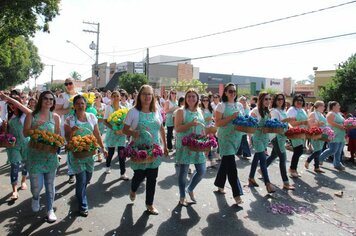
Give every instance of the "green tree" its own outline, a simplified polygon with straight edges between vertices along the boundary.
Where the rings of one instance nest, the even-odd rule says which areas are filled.
[[[189,81],[187,81],[185,80],[177,82],[173,82],[173,83],[172,87],[176,90],[182,92],[184,92],[189,89],[192,88],[196,89],[200,94],[206,93],[206,90],[209,84],[203,83],[197,79],[193,79]]]
[[[10,38],[16,38],[19,36],[24,36],[26,37],[31,36],[33,37],[36,31],[41,30],[45,32],[49,32],[49,22],[51,22],[55,16],[59,14],[59,6],[60,0],[0,0],[0,45]]]
[[[129,94],[132,94],[133,93],[141,87],[142,85],[147,84],[148,84],[148,79],[146,75],[142,74],[137,74],[125,73],[118,78],[119,80],[119,87],[126,90]]]
[[[278,89],[272,88],[266,88],[268,89],[264,89],[259,92],[267,92],[269,94],[274,95],[280,92]]]
[[[74,71],[70,73],[70,76],[76,81],[80,81],[82,76],[76,71]]]
[[[47,89],[52,91],[53,92],[57,91],[58,90],[66,91],[65,90],[65,85],[62,83],[46,83]]]
[[[320,90],[318,95],[326,102],[331,101],[338,101],[344,109],[347,109],[349,105],[355,104],[356,102],[356,54],[353,54],[348,60],[344,62],[339,64],[339,68],[336,71],[336,75],[331,79],[333,80]]]

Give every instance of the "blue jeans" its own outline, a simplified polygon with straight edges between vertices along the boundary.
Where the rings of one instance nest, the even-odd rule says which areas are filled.
[[[314,165],[315,169],[319,169],[319,158],[322,151],[323,150],[318,150],[320,151],[315,151],[308,157],[307,162],[310,163],[311,163],[312,160],[314,160]]]
[[[68,154],[67,155],[67,159],[68,173],[69,177],[70,176],[74,175],[74,170],[73,172],[71,161]]]
[[[10,180],[12,185],[17,185],[18,181],[18,174],[20,171],[21,169],[22,175],[23,176],[27,176],[27,172],[26,168],[25,163],[19,162],[15,162],[17,163],[11,164],[10,175]]]
[[[33,174],[29,174],[31,186],[31,192],[34,200],[39,200],[40,198],[40,193],[43,187],[43,185],[45,186],[46,196],[46,203],[47,211],[49,211],[53,209],[53,204],[55,196],[55,184],[54,182],[56,174],[56,169],[55,171],[47,173]]]
[[[265,152],[263,151],[264,152],[259,152],[254,154],[254,157],[251,166],[250,172],[249,174],[249,178],[254,178],[258,163],[259,162],[265,184],[270,183],[270,182],[267,169],[266,158]]]
[[[78,202],[80,212],[82,210],[88,210],[88,205],[86,191],[87,186],[91,179],[92,175],[92,173],[87,171],[83,171],[75,175],[76,177],[76,195]]]
[[[243,135],[241,140],[241,144],[238,150],[237,155],[243,155],[243,157],[251,157],[251,153],[247,139],[247,134]]]
[[[286,152],[281,152],[277,139],[278,138],[274,138],[271,142],[273,144],[273,148],[270,156],[268,158],[267,156],[266,164],[267,168],[276,158],[278,155],[279,159],[279,166],[282,179],[284,183],[285,184],[289,184],[289,180],[287,175],[286,164]]]
[[[190,182],[187,187],[187,191],[189,192],[193,192],[198,183],[202,180],[203,177],[206,172],[206,166],[205,162],[200,164],[194,164],[196,170],[193,175]],[[180,198],[185,198],[185,193],[187,176],[189,167],[189,164],[180,164],[179,167],[180,167],[179,171],[178,182],[179,186]]]
[[[323,161],[328,157],[332,155],[334,155],[333,163],[334,167],[340,167],[341,165],[341,155],[344,147],[344,143],[343,142],[339,142],[337,143],[329,143],[329,148],[323,151],[320,155],[319,160],[322,161]]]

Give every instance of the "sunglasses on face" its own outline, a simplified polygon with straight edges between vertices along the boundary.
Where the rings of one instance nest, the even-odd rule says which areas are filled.
[[[303,102],[303,100],[302,99],[298,99],[295,101],[299,102]]]
[[[272,99],[270,98],[264,98],[265,101],[270,101]]]
[[[228,90],[228,93],[231,94],[236,93],[236,90]]]
[[[171,94],[176,94],[176,92],[171,92]]]
[[[284,98],[277,98],[277,101],[284,101]]]
[[[213,98],[215,99],[219,97],[214,96]]]
[[[206,99],[201,100],[204,102],[208,102],[210,100]]]
[[[53,101],[55,99],[51,97],[43,97],[43,100],[46,101]]]
[[[65,82],[64,84],[65,86],[72,85],[73,85],[73,82]]]

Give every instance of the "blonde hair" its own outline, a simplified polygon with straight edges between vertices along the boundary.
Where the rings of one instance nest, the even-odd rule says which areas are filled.
[[[317,101],[316,101],[311,110],[312,112],[316,110],[314,109],[318,109],[317,108],[324,105],[325,107],[325,103],[323,101],[319,100]]]

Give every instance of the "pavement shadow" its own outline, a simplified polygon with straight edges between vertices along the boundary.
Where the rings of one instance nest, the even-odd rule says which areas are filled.
[[[166,220],[167,221],[162,222],[157,230],[157,234],[155,234],[159,236],[174,235],[188,235],[189,230],[193,228],[194,228],[194,226],[198,224],[201,218],[191,205],[189,205],[186,207],[182,207],[181,205],[177,205],[172,211],[171,213],[171,217]],[[181,214],[183,209],[187,209],[188,218],[182,219]],[[192,232],[192,235],[195,235],[199,233],[197,231],[196,234]]]
[[[328,168],[324,166],[323,165],[323,169],[324,169],[331,172],[337,176],[337,178],[339,178],[345,180],[352,181],[356,181],[356,176],[351,174],[348,172],[347,171],[347,167],[344,171],[340,171],[332,168]]]
[[[321,201],[325,201],[333,199],[333,197],[329,194],[319,191],[319,189],[323,186],[318,185],[317,187],[312,187],[301,179],[302,178],[296,178],[294,179],[293,179],[296,186],[295,185],[296,188],[294,192],[293,190],[293,195],[297,196],[303,199],[308,202],[315,203]],[[339,186],[340,189],[342,185],[338,184],[334,181],[330,181],[331,184],[335,186]]]
[[[0,175],[9,176],[10,172],[10,170],[11,166],[8,164],[6,164],[0,167]]]
[[[153,227],[152,223],[147,226],[148,218],[149,220],[149,215],[145,211],[134,224],[133,219],[133,204],[127,204],[124,211],[120,221],[119,227],[106,233],[105,235],[109,236],[116,235],[134,235],[132,236],[140,235],[144,235],[147,231]]]
[[[171,175],[167,176],[163,179],[161,181],[157,182],[157,185],[162,189],[170,189],[174,186],[178,184],[178,171],[179,171],[178,167],[175,166],[175,173],[174,173]]]
[[[243,221],[238,218],[237,213],[244,209],[243,208],[234,204],[231,206],[227,203],[226,198],[224,194],[215,193],[216,200],[218,207],[218,212],[214,213],[208,215],[206,221],[207,219],[208,226],[201,231],[201,235],[207,235],[205,236],[216,235],[221,235],[228,236],[232,235],[234,236],[238,235],[251,236],[256,234],[249,230],[244,227]]]

